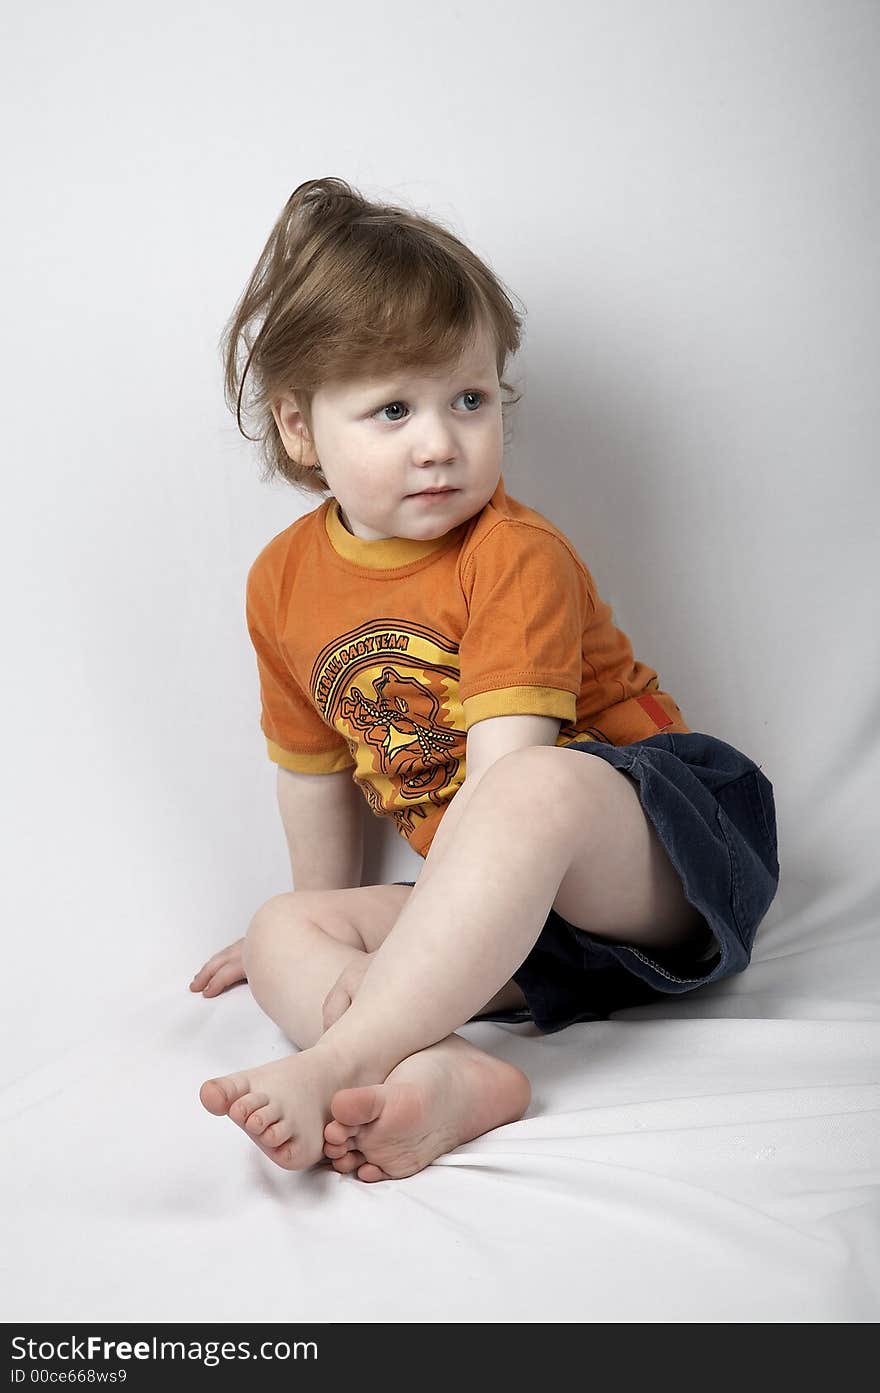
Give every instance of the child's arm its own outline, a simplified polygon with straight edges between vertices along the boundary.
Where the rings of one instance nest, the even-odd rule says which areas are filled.
[[[363,799],[348,770],[331,775],[311,775],[295,774],[278,766],[278,801],[288,847],[295,890],[327,890],[360,887],[363,858]],[[190,984],[190,990],[210,998],[246,979],[243,960],[244,937],[215,954],[203,965]]]
[[[305,774],[292,772],[279,766],[277,783],[278,803],[289,851],[294,890],[327,890],[360,887],[363,867],[363,797],[352,779],[350,769],[331,774]]]

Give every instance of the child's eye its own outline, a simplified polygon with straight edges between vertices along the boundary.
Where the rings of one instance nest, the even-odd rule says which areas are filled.
[[[471,399],[480,398],[475,407],[468,407],[466,414],[473,414],[483,403],[485,393],[477,391],[466,391],[458,395],[457,401],[462,397]],[[374,416],[379,416],[384,412],[399,407],[403,407],[408,411],[404,402],[398,401],[394,401],[383,406],[373,413]],[[385,418],[388,423],[396,423],[406,418],[399,415],[394,418]]]

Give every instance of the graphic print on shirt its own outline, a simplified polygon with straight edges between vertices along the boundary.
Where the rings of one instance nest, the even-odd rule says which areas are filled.
[[[424,803],[444,806],[464,782],[466,745],[463,708],[459,699],[458,645],[427,626],[381,617],[335,638],[317,656],[310,677],[311,696],[324,719],[345,737],[356,765],[354,776],[375,815],[391,817],[404,837],[412,832],[416,819],[425,819]]]

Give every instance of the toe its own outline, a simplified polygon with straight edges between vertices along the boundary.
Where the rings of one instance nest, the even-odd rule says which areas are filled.
[[[264,1092],[248,1092],[236,1099],[230,1106],[228,1112],[229,1118],[244,1128],[250,1117],[257,1109],[264,1108],[270,1103],[269,1095]]]
[[[260,1136],[250,1137],[251,1142],[272,1162],[283,1169],[291,1171],[297,1171],[308,1169],[311,1162],[304,1155],[298,1139],[288,1139],[280,1145],[271,1145],[266,1142],[265,1133]]]
[[[301,1159],[297,1143],[288,1141],[279,1146],[263,1145],[263,1137],[260,1141],[261,1148],[268,1157],[282,1168],[290,1170],[300,1170],[308,1168],[308,1164]]]
[[[324,1138],[326,1142],[335,1145],[342,1145],[352,1139],[352,1127],[334,1119],[327,1123],[324,1129]]]
[[[284,1116],[280,1116],[263,1131],[260,1139],[262,1143],[271,1148],[278,1148],[291,1141],[294,1131],[294,1123]]]
[[[205,1108],[214,1115],[226,1115],[231,1105],[250,1089],[246,1074],[240,1074],[213,1079],[203,1083],[199,1094],[200,1100]]]
[[[245,1130],[252,1136],[261,1136],[270,1125],[277,1123],[281,1116],[281,1108],[279,1103],[270,1102],[265,1106],[260,1107],[248,1115],[244,1124]]]
[[[382,1169],[372,1163],[367,1163],[360,1166],[357,1172],[359,1179],[369,1183],[377,1181],[392,1179]]]
[[[355,1142],[351,1140],[337,1145],[335,1145],[325,1142],[323,1150],[325,1156],[334,1159],[348,1154],[356,1149]]]
[[[384,1085],[370,1085],[340,1090],[335,1093],[331,1100],[331,1111],[335,1119],[348,1127],[365,1125],[378,1119],[383,1109],[385,1100]]]
[[[364,1164],[365,1159],[362,1152],[352,1151],[337,1159],[332,1159],[332,1165],[334,1169],[341,1173],[346,1174],[354,1172],[360,1166]]]

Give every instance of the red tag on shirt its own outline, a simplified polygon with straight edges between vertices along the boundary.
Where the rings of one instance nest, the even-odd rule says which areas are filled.
[[[635,698],[657,726],[661,729],[673,723],[673,719],[655,698],[649,694],[646,694]]]

